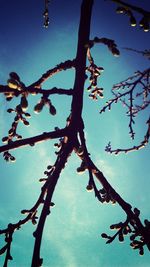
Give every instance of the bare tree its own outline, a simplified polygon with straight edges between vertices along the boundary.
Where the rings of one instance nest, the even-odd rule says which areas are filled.
[[[84,122],[82,118],[83,100],[83,95],[86,79],[89,79],[90,84],[88,88],[89,95],[93,100],[103,97],[103,88],[97,87],[97,81],[103,70],[103,68],[96,65],[91,53],[92,47],[96,44],[102,44],[106,46],[114,56],[119,56],[120,53],[114,40],[96,37],[90,41],[90,24],[93,4],[94,0],[82,0],[79,29],[77,51],[75,59],[66,61],[49,70],[45,73],[36,81],[28,86],[23,83],[17,73],[11,71],[7,85],[0,86],[0,92],[6,96],[6,100],[10,101],[16,96],[18,100],[18,105],[14,108],[9,108],[7,111],[15,114],[13,122],[7,136],[3,137],[2,141],[7,144],[0,146],[0,151],[3,155],[4,159],[9,162],[15,161],[15,157],[11,153],[12,150],[26,146],[33,146],[39,142],[54,139],[60,140],[55,145],[58,149],[57,154],[57,158],[53,166],[48,166],[45,172],[45,178],[39,180],[44,183],[41,188],[41,192],[33,207],[20,211],[24,214],[24,218],[15,223],[9,223],[7,227],[0,231],[0,235],[5,237],[5,243],[0,250],[1,255],[5,253],[4,267],[8,266],[9,260],[12,260],[11,249],[14,231],[19,230],[25,223],[30,222],[37,225],[33,235],[35,240],[31,267],[35,267],[42,266],[43,260],[40,253],[41,244],[43,232],[47,216],[50,214],[53,205],[52,199],[58,180],[72,153],[81,159],[81,165],[77,169],[78,174],[87,170],[89,177],[87,187],[87,191],[93,191],[96,198],[102,203],[117,203],[126,215],[125,221],[113,224],[109,228],[116,229],[116,233],[112,237],[102,232],[102,237],[107,239],[106,244],[111,243],[116,237],[122,242],[127,233],[130,237],[132,248],[139,250],[139,254],[144,255],[144,245],[150,250],[150,222],[146,218],[143,224],[140,218],[140,211],[129,204],[118,194],[92,160],[86,144]],[[22,121],[25,126],[29,125],[28,118],[31,116],[26,111],[28,107],[28,96],[31,94],[41,95],[39,102],[35,105],[34,110],[36,113],[40,113],[45,105],[48,107],[49,111],[52,116],[56,115],[56,109],[52,103],[50,96],[53,94],[65,95],[72,98],[70,115],[66,120],[66,127],[61,129],[56,127],[54,131],[46,132],[36,136],[28,138],[23,138],[18,132],[18,126]],[[149,85],[150,69],[136,72],[133,76],[117,84],[113,88],[113,98],[101,109],[100,113],[104,112],[112,107],[113,103],[121,102],[126,106],[128,111],[130,135],[133,139],[135,134],[133,129],[134,117],[143,110],[149,107],[150,101],[150,89]],[[69,69],[75,69],[75,79],[73,89],[64,89],[55,87],[51,89],[43,89],[44,82],[61,71]],[[141,27],[146,31],[148,30],[149,12],[143,10],[143,9],[132,6],[122,1],[114,1],[122,6],[116,10],[121,13],[127,13],[134,24],[132,11],[139,12],[144,16],[144,21]],[[149,142],[150,134],[150,118],[147,118],[147,131],[143,141],[138,145],[131,148],[123,149],[112,149],[110,143],[106,146],[106,151],[117,154],[121,152],[126,152],[139,149],[143,147]],[[45,1],[44,24],[47,28],[49,23],[48,6],[48,1]],[[100,182],[100,188],[98,188],[95,178]],[[133,98],[140,99],[137,105]],[[39,206],[43,206],[40,214],[39,210]],[[126,97],[129,97],[129,102],[126,101]],[[119,89],[123,90],[122,93],[118,92]]]

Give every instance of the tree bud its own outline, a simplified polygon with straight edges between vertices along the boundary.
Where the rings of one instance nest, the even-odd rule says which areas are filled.
[[[51,104],[49,110],[50,114],[54,116],[55,114],[56,116],[56,111],[55,107]]]
[[[41,102],[37,104],[36,105],[34,108],[34,112],[36,113],[40,113],[42,111],[44,104],[45,103]]]
[[[17,81],[13,79],[8,79],[7,83],[10,88],[14,89],[18,89],[19,85]]]
[[[9,139],[8,137],[3,137],[2,140],[3,143],[7,143]]]
[[[126,9],[124,7],[120,6],[118,8],[117,6],[116,13],[121,14],[125,13]]]
[[[26,110],[28,106],[28,102],[25,96],[22,96],[21,99],[21,103],[20,104],[23,111],[27,111]]]
[[[136,25],[136,20],[133,15],[132,17],[131,15],[130,19],[130,23],[132,27],[135,27]]]
[[[92,192],[93,190],[93,185],[89,184],[90,185],[87,185],[86,189],[88,192]]]

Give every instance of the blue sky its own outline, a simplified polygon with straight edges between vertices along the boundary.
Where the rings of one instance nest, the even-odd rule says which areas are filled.
[[[110,245],[105,245],[105,241],[99,236],[103,232],[111,233],[109,226],[113,223],[118,222],[126,217],[117,205],[113,206],[98,203],[93,194],[85,192],[88,179],[87,173],[78,176],[76,169],[80,163],[79,159],[73,154],[59,180],[53,199],[56,205],[47,221],[42,244],[42,255],[44,259],[44,267],[131,267],[149,267],[150,253],[146,249],[143,258],[130,248],[128,238],[122,245],[117,241]],[[115,156],[107,154],[104,150],[106,145],[110,140],[114,147],[127,147],[131,142],[128,133],[128,119],[125,115],[125,111],[121,105],[114,106],[111,112],[100,115],[99,111],[105,103],[111,97],[110,90],[114,84],[126,78],[138,70],[146,69],[149,65],[149,61],[139,55],[121,49],[121,56],[117,58],[113,57],[106,47],[98,46],[93,49],[93,55],[97,65],[102,66],[105,70],[98,84],[104,88],[104,99],[94,102],[89,99],[85,89],[83,116],[85,120],[85,128],[88,148],[94,161],[121,196],[135,207],[139,207],[143,219],[150,218],[149,208],[150,198],[149,189],[150,183],[149,146],[137,153]],[[49,6],[50,24],[47,30],[42,27],[43,22],[42,13],[44,9],[44,1],[12,1],[1,1],[0,12],[0,84],[6,84],[10,72],[14,71],[18,73],[24,83],[28,85],[36,80],[47,70],[64,61],[75,57],[80,7],[81,1],[63,1],[52,0]],[[30,208],[35,202],[40,191],[39,178],[43,177],[43,173],[47,166],[55,161],[53,142],[48,141],[32,148],[28,147],[14,151],[17,161],[13,164],[5,163],[1,155],[0,164],[1,170],[0,179],[1,183],[0,192],[0,229],[4,227],[10,222],[17,222],[21,217],[20,210]],[[108,1],[102,1],[95,0],[91,28],[91,37],[106,37],[115,40],[119,48],[128,47],[140,50],[149,49],[150,35],[129,25],[126,17],[115,14],[115,4]],[[20,127],[20,132],[24,137],[33,136],[40,133],[53,130],[55,126],[64,127],[66,119],[70,111],[71,97],[53,96],[51,99],[57,110],[57,117],[49,116],[46,109],[39,115],[34,114],[33,107],[38,101],[39,97],[30,96],[29,112],[33,114],[30,127]],[[32,233],[35,228],[30,223],[15,233],[12,251],[14,260],[10,263],[10,267],[29,267],[31,262],[33,243]],[[0,127],[1,137],[5,136],[10,127],[13,115],[6,112],[7,108],[15,106],[17,99],[7,103],[1,95]],[[45,88],[56,86],[64,88],[73,88],[74,71],[65,71],[45,83]],[[148,117],[148,110],[136,120],[135,128],[137,132],[134,145],[141,141],[146,130],[144,116]],[[148,8],[150,1],[129,1],[134,4],[140,5],[144,8]],[[0,259],[1,266],[4,259]]]

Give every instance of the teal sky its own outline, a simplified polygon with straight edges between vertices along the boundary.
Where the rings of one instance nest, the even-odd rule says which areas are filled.
[[[97,65],[104,68],[104,72],[99,80],[99,86],[104,88],[104,99],[94,102],[88,98],[88,93],[85,89],[83,115],[85,122],[85,128],[87,145],[92,158],[111,184],[124,199],[132,205],[140,209],[142,219],[150,219],[149,205],[150,201],[149,187],[150,183],[149,146],[136,153],[122,154],[118,156],[110,155],[105,152],[105,147],[110,140],[114,148],[122,148],[138,144],[143,139],[146,129],[145,121],[148,117],[148,109],[137,118],[135,128],[137,133],[134,143],[130,140],[126,110],[119,104],[113,107],[111,111],[100,115],[99,111],[111,96],[110,92],[113,85],[125,79],[137,70],[143,70],[149,67],[149,61],[140,55],[120,49],[126,47],[140,50],[149,49],[150,34],[130,26],[127,17],[115,14],[115,5],[109,1],[95,0],[91,25],[91,38],[96,36],[114,39],[121,51],[121,56],[117,58],[112,56],[106,47],[96,46],[93,50],[93,56]],[[80,166],[80,162],[76,155],[72,155],[59,180],[53,199],[56,205],[48,219],[45,228],[42,245],[42,257],[44,257],[44,267],[149,267],[150,254],[146,248],[143,257],[139,256],[137,251],[132,250],[129,245],[130,241],[127,237],[124,243],[119,243],[117,240],[108,246],[100,236],[103,231],[111,235],[110,225],[125,219],[125,215],[118,205],[100,204],[95,198],[93,193],[87,193],[86,188],[88,181],[88,173],[79,176],[75,170]],[[50,1],[49,7],[50,23],[48,30],[42,27],[43,21],[42,14],[44,10],[44,1],[9,1],[0,0],[0,84],[6,84],[10,72],[14,71],[18,73],[24,83],[28,85],[36,80],[47,70],[68,59],[74,59],[76,52],[77,36],[81,1],[57,0]],[[54,141],[48,141],[37,145],[33,148],[29,147],[16,150],[12,153],[17,159],[16,163],[9,164],[4,161],[1,154],[0,167],[1,171],[0,178],[0,229],[5,228],[9,222],[14,223],[24,216],[20,214],[21,209],[30,209],[37,199],[41,185],[38,181],[42,176],[48,165],[53,164],[56,159]],[[30,120],[31,127],[20,126],[19,131],[24,137],[34,136],[43,132],[53,130],[55,126],[64,127],[70,111],[71,96],[52,96],[51,99],[57,110],[57,117],[50,116],[46,107],[40,115],[33,113],[33,108],[41,96],[29,96],[29,111],[32,116]],[[8,265],[12,267],[30,267],[34,240],[32,234],[35,228],[30,222],[15,233],[12,251],[13,261]],[[14,116],[5,112],[9,107],[13,108],[19,102],[17,98],[8,103],[1,94],[0,101],[0,131],[1,137],[6,136]],[[43,88],[59,87],[64,88],[72,88],[74,79],[74,71],[70,70],[61,73],[46,82]],[[141,1],[129,1],[148,10],[149,0]],[[0,257],[0,266],[3,266],[3,257]],[[0,239],[0,247],[4,240]]]

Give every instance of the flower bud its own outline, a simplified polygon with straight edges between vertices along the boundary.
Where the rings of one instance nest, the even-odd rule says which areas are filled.
[[[80,156],[84,154],[84,147],[83,146],[79,146],[78,151],[77,149],[77,154]]]
[[[55,205],[55,203],[51,202],[50,205],[50,206],[52,209]]]
[[[88,184],[86,188],[86,189],[88,192],[92,192],[93,190],[93,185],[89,184]]]
[[[121,14],[125,13],[126,9],[124,7],[120,6],[118,8],[117,6],[116,13]]]
[[[25,113],[24,115],[28,118],[32,117],[31,116],[30,113]]]
[[[108,238],[108,235],[106,233],[102,233],[101,236],[103,238]]]
[[[55,108],[51,103],[50,106],[49,110],[50,114],[54,116],[55,114],[56,116],[56,109]]]
[[[21,214],[29,214],[29,210],[24,210],[26,209],[22,210],[21,209]]]
[[[36,105],[34,108],[34,112],[36,113],[40,113],[42,111],[44,104],[45,103],[41,102],[37,104]]]
[[[44,14],[43,12],[43,16],[44,18],[48,16],[48,9],[45,9]]]
[[[30,124],[27,120],[23,120],[23,122],[25,126],[29,126]]]
[[[119,235],[119,241],[122,242],[124,241],[124,238],[122,232],[120,232]]]
[[[114,46],[111,50],[112,54],[117,57],[121,54],[120,53],[119,50],[115,47]]]
[[[145,32],[148,32],[150,29],[149,22],[147,18],[145,17],[144,17],[140,20],[139,24],[141,28],[142,27]]]
[[[132,17],[131,15],[130,19],[130,23],[132,27],[135,27],[136,25],[136,20],[133,15]]]
[[[8,137],[3,137],[2,140],[3,143],[7,143],[9,139]]]
[[[14,119],[15,122],[18,122],[19,120],[19,116],[17,114]]]
[[[10,160],[11,162],[15,162],[16,160],[16,158],[14,156],[10,156]]]
[[[35,225],[37,224],[37,222],[33,217],[32,219],[32,224]]]
[[[9,136],[14,134],[14,130],[11,128],[8,133],[9,133]]]
[[[13,72],[9,73],[10,78],[15,80],[19,82],[20,82],[20,78],[16,72]]]
[[[25,96],[22,96],[21,99],[21,103],[20,104],[23,111],[27,111],[26,110],[28,106],[28,102]]]
[[[20,135],[18,135],[16,136],[17,140],[21,140],[22,138],[22,136]]]
[[[17,81],[13,79],[8,79],[7,83],[10,88],[14,89],[18,89],[19,85]]]
[[[150,30],[150,26],[148,21],[145,21],[145,22],[143,26],[144,32],[148,32]]]
[[[144,255],[144,250],[142,246],[139,251],[139,255],[142,256]]]
[[[6,112],[10,113],[14,112],[14,109],[10,108],[6,110],[8,111]]]

